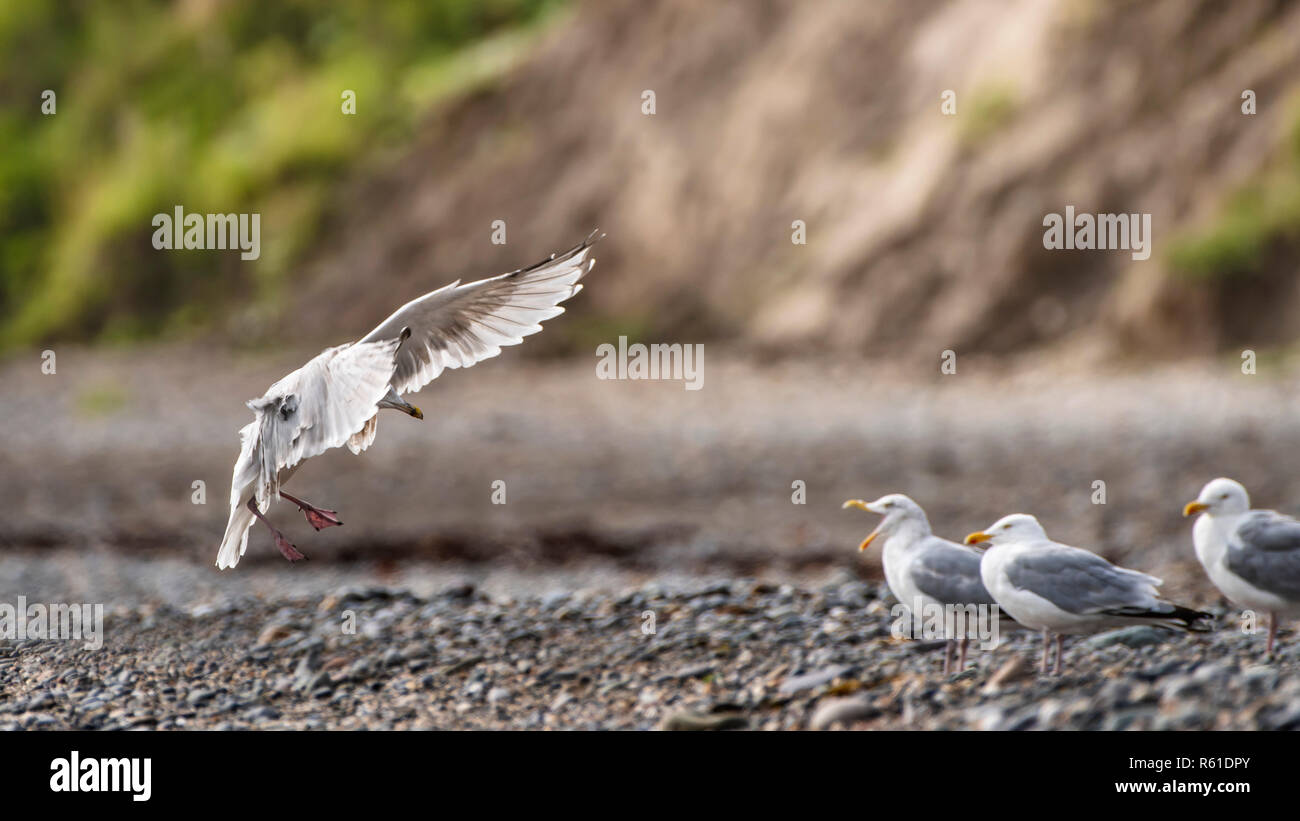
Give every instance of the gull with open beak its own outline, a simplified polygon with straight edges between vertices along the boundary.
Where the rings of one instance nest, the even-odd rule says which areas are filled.
[[[1063,634],[1093,632],[1139,622],[1200,631],[1210,629],[1200,621],[1210,615],[1158,599],[1159,578],[1115,566],[1092,552],[1050,540],[1039,522],[1031,515],[1015,514],[1003,517],[986,530],[968,534],[966,544],[990,543],[979,566],[983,582],[998,605],[1022,625],[1043,631],[1042,673],[1048,672],[1049,643],[1053,633],[1056,637],[1056,674],[1061,674]]]
[[[1300,615],[1300,521],[1272,510],[1251,510],[1249,497],[1243,485],[1229,478],[1217,478],[1206,484],[1196,499],[1184,505],[1184,516],[1200,514],[1193,527],[1193,542],[1196,555],[1214,584],[1226,597],[1242,607],[1269,613],[1269,621],[1266,654],[1271,656],[1276,641],[1278,615]]]
[[[883,541],[882,561],[888,586],[898,601],[910,610],[915,602],[942,607],[946,605],[984,605],[992,608],[995,604],[980,578],[981,552],[935,536],[923,510],[915,501],[903,494],[889,494],[869,503],[859,499],[844,501],[843,508],[856,508],[883,516],[881,523],[858,545],[861,552],[878,538]],[[969,637],[949,638],[945,651],[943,673],[948,674],[955,644],[959,649],[958,670],[964,670]]]
[[[273,499],[285,498],[298,507],[316,530],[342,524],[335,511],[317,507],[280,490],[306,458],[346,444],[357,455],[375,440],[379,410],[393,409],[423,420],[422,411],[402,398],[402,394],[419,390],[449,368],[467,368],[541,330],[541,322],[565,312],[559,304],[581,291],[581,280],[594,264],[589,252],[598,238],[594,232],[583,243],[532,266],[463,285],[457,281],[408,302],[359,341],[325,350],[299,369],[273,384],[263,396],[247,403],[256,418],[240,431],[241,450],[233,472],[230,516],[216,562],[218,569],[233,568],[246,550],[249,530],[255,518],[267,525],[281,554],[291,562],[306,558],[263,515]]]

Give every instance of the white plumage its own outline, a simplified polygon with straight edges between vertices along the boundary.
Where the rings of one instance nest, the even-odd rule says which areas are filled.
[[[970,605],[992,607],[994,603],[980,576],[981,551],[943,539],[933,533],[929,521],[920,505],[906,495],[894,493],[884,496],[870,503],[857,499],[845,501],[843,508],[854,507],[883,516],[882,521],[858,547],[863,550],[877,539],[883,539],[882,562],[887,582],[891,591],[901,604],[913,611],[917,604],[923,609]],[[950,670],[954,644],[959,649],[958,670],[965,668],[968,635],[951,636],[945,651],[943,670],[946,675]]]
[[[1034,516],[1014,514],[1002,518],[985,531],[969,534],[967,543],[987,542],[991,545],[981,560],[980,572],[984,584],[998,605],[1022,625],[1043,631],[1044,645],[1042,668],[1047,669],[1049,634],[1057,634],[1057,673],[1061,667],[1061,638],[1063,634],[1085,633],[1136,623],[1144,623],[1201,630],[1200,620],[1209,615],[1168,602],[1158,597],[1161,579],[1136,571],[1118,567],[1089,551],[1050,540]]]
[[[1217,588],[1234,603],[1246,608],[1269,613],[1270,621],[1266,652],[1271,653],[1276,639],[1278,614],[1290,615],[1300,613],[1300,521],[1272,510],[1251,510],[1247,490],[1239,483],[1229,478],[1218,478],[1206,484],[1196,500],[1185,505],[1184,515],[1200,514],[1193,527],[1193,543],[1198,559]]]
[[[579,281],[595,265],[589,254],[597,238],[595,232],[579,245],[533,266],[467,284],[454,282],[405,304],[358,342],[327,349],[302,367],[273,384],[262,397],[248,401],[255,420],[240,430],[241,448],[232,476],[231,513],[216,562],[218,568],[234,567],[245,552],[250,525],[281,495],[280,488],[305,459],[344,444],[356,454],[368,448],[377,434],[377,412],[386,406],[423,418],[422,412],[399,397],[422,388],[448,368],[469,367],[541,330],[541,323],[564,312],[560,305],[583,288]],[[332,513],[287,496],[298,505],[317,529],[338,523]],[[290,561],[302,557],[273,527],[277,545]]]

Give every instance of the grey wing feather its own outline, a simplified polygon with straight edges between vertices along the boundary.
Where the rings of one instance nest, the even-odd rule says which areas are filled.
[[[981,552],[935,537],[919,547],[917,555],[910,565],[911,580],[921,592],[944,604],[995,604],[983,583],[980,574]]]
[[[1099,556],[1078,548],[1054,543],[1019,555],[1006,565],[1007,578],[1014,586],[1041,596],[1067,612],[1078,614],[1094,614],[1123,608],[1142,607],[1149,608],[1157,604],[1155,587],[1161,583],[1160,579],[1134,571],[1114,566]]]
[[[1276,512],[1261,510],[1248,513],[1229,537],[1225,561],[1230,571],[1260,589],[1290,600],[1300,600],[1300,522]]]
[[[387,392],[400,339],[371,343],[359,343],[329,349],[271,387],[266,395],[247,404],[256,412],[255,429],[247,435],[256,435],[257,500],[260,507],[279,492],[279,472],[326,450],[345,444],[375,416],[378,402]]]
[[[502,347],[519,344],[523,338],[541,330],[541,322],[564,312],[558,304],[577,294],[583,286],[579,282],[595,262],[589,258],[591,247],[599,238],[593,233],[581,245],[529,267],[464,285],[458,281],[407,303],[362,339],[362,343],[397,338],[405,327],[410,329],[411,336],[398,353],[392,385],[399,394],[416,391],[440,375],[444,369],[467,367],[500,353]]]

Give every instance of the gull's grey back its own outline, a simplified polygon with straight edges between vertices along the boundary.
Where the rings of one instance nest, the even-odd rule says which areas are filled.
[[[994,601],[984,585],[980,575],[981,554],[977,551],[932,535],[922,544],[918,546],[910,567],[913,582],[920,591],[944,604],[980,604],[993,605]]]
[[[1300,600],[1300,522],[1276,512],[1268,510],[1257,510],[1244,515],[1242,521],[1229,536],[1225,562],[1230,571],[1256,587],[1287,599]]]
[[[1006,564],[1005,571],[1008,579],[1015,587],[1032,592],[1048,600],[1065,611],[1076,614],[1093,614],[1117,608],[1150,605],[1154,598],[1150,589],[1160,580],[1139,572],[1116,567],[1099,556],[1082,549],[1056,543],[1046,543],[1042,546],[1021,553]]]

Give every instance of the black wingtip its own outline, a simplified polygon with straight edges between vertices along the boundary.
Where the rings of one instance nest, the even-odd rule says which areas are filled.
[[[558,260],[566,260],[584,251],[606,236],[598,229],[591,232],[584,241],[561,253],[553,253],[546,258],[532,265],[502,274],[500,278],[516,278],[533,272]]]
[[[1180,627],[1190,632],[1211,632],[1214,628],[1214,618],[1212,614],[1176,605],[1169,605],[1169,610],[1161,606],[1154,609],[1144,609],[1133,607],[1118,608],[1104,611],[1106,614],[1138,619],[1150,619],[1169,627]]]
[[[1215,617],[1209,613],[1173,604],[1173,611],[1167,618],[1180,622],[1185,629],[1192,632],[1209,632],[1213,630]]]
[[[1214,630],[1215,626],[1215,619],[1214,615],[1206,612],[1180,608],[1180,618],[1183,618],[1185,624],[1187,629],[1192,632],[1210,632]],[[1181,614],[1186,613],[1186,618]]]

